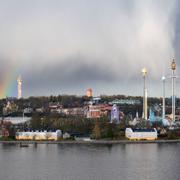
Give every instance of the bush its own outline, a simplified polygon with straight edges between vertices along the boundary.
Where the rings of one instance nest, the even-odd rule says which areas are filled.
[[[167,136],[169,140],[170,139],[178,139],[179,137],[177,135],[176,131],[169,131]]]

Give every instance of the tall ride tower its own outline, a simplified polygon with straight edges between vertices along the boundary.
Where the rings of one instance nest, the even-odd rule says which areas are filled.
[[[164,121],[165,117],[165,87],[166,77],[164,76],[162,77],[163,89],[163,103],[162,114],[162,118]]]
[[[20,75],[17,79],[17,83],[18,93],[18,99],[21,99],[22,97],[22,80]]]
[[[87,88],[86,95],[88,97],[93,97],[93,92],[91,88],[89,88],[88,90]]]
[[[175,121],[175,103],[176,105],[175,100],[175,82],[176,76],[175,72],[176,68],[176,63],[174,58],[171,64],[172,76],[171,75],[172,85],[172,119],[174,123]]]
[[[147,84],[146,83],[147,69],[145,68],[142,69],[142,74],[144,82],[143,95],[143,117],[146,121],[147,119]]]

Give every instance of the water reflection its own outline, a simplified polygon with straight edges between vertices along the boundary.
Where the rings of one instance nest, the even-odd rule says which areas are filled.
[[[17,145],[13,144],[8,145],[6,144],[0,144],[0,179],[13,180],[45,180],[43,179],[50,180],[91,180],[115,180],[119,179],[128,180],[143,180],[145,179],[150,180],[154,179],[161,180],[170,179],[179,180],[178,173],[180,166],[180,144],[133,144],[111,145],[91,145],[61,144],[53,145],[51,144],[31,145],[27,148],[21,148]]]

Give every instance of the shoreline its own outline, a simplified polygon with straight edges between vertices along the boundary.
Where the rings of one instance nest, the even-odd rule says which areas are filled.
[[[169,143],[180,143],[180,139],[176,139],[174,140],[154,140],[150,141],[144,140],[135,141],[129,140],[101,140],[85,141],[14,141],[0,141],[0,144],[31,144],[85,144],[104,145],[123,144],[159,144],[164,143],[162,144]]]

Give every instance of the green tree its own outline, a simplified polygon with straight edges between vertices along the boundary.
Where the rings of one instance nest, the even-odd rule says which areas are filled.
[[[38,113],[34,115],[32,116],[34,117],[32,117],[30,125],[32,129],[33,127],[34,131],[36,129],[40,129],[42,127],[41,124],[41,119]]]

